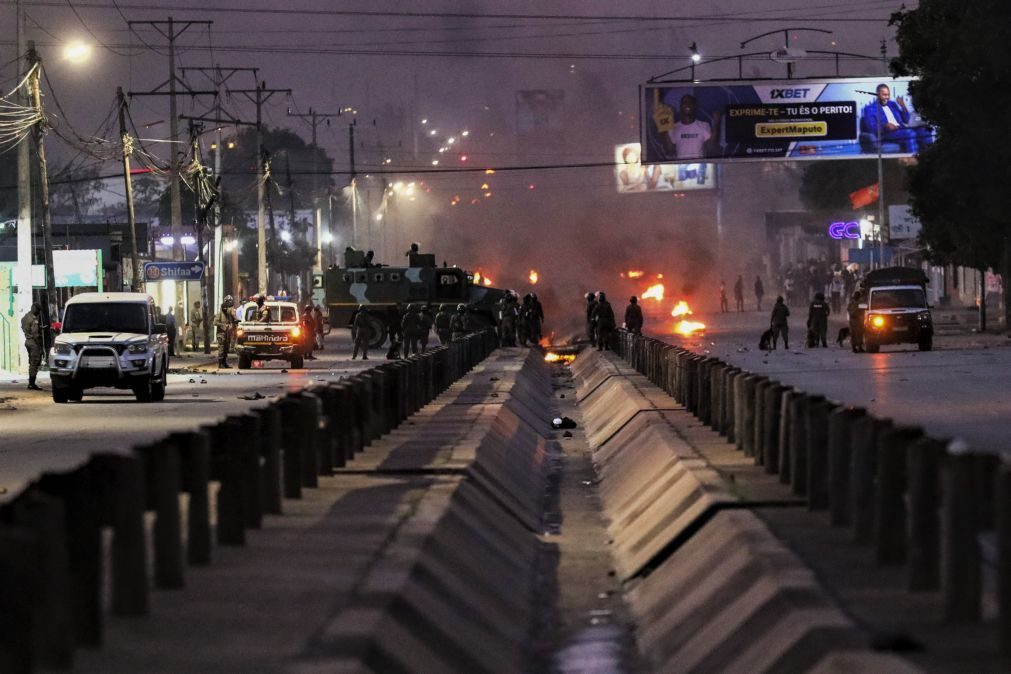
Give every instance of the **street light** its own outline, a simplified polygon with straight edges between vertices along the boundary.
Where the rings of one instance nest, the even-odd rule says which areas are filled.
[[[90,56],[92,50],[91,46],[83,42],[75,41],[64,46],[63,51],[63,55],[64,59],[73,63],[80,63],[87,60]]]
[[[689,48],[691,55],[690,57],[692,62],[698,64],[702,59],[701,55],[698,50],[696,42],[693,41]]]

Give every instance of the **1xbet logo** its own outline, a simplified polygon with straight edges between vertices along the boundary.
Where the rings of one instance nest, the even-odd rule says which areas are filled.
[[[810,88],[793,88],[789,89],[771,89],[771,99],[801,99],[806,98],[811,90]]]

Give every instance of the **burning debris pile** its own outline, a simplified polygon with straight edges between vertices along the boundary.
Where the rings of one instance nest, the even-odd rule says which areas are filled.
[[[686,301],[680,300],[676,304],[671,313],[673,317],[681,319],[674,326],[674,333],[680,335],[688,337],[705,330],[706,326],[704,323],[688,320],[684,317],[692,315],[692,311]]]

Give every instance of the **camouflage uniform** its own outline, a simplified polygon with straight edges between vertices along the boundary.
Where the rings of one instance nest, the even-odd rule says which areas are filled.
[[[356,313],[353,323],[354,343],[352,359],[356,359],[361,349],[363,361],[368,359],[368,354],[369,344],[373,337],[372,330],[372,324],[368,319],[368,310],[362,307]]]
[[[21,327],[25,337],[25,347],[28,353],[29,380],[28,389],[37,389],[36,380],[38,370],[44,355],[44,345],[41,324],[37,315],[30,311],[21,319]]]
[[[442,305],[435,317],[434,325],[435,331],[442,345],[448,344],[452,337],[451,321],[453,317],[446,305]]]
[[[420,343],[424,329],[422,318],[417,305],[410,305],[402,320],[402,329],[405,341],[404,355],[409,356],[420,352]]]
[[[219,367],[228,367],[227,359],[232,343],[235,327],[238,323],[235,310],[231,303],[227,301],[222,304],[219,312],[215,315],[214,324],[217,330],[218,358]]]
[[[452,340],[462,339],[467,335],[466,318],[466,308],[462,305],[457,307],[457,312],[452,316],[450,324],[451,336]]]

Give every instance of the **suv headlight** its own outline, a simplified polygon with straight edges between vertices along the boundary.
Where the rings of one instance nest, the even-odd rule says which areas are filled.
[[[70,344],[60,343],[56,343],[53,348],[55,354],[60,355],[70,355],[73,353],[73,349]]]
[[[133,354],[140,354],[147,353],[148,349],[148,345],[145,343],[138,343],[134,344],[129,344],[127,348],[128,353]]]

